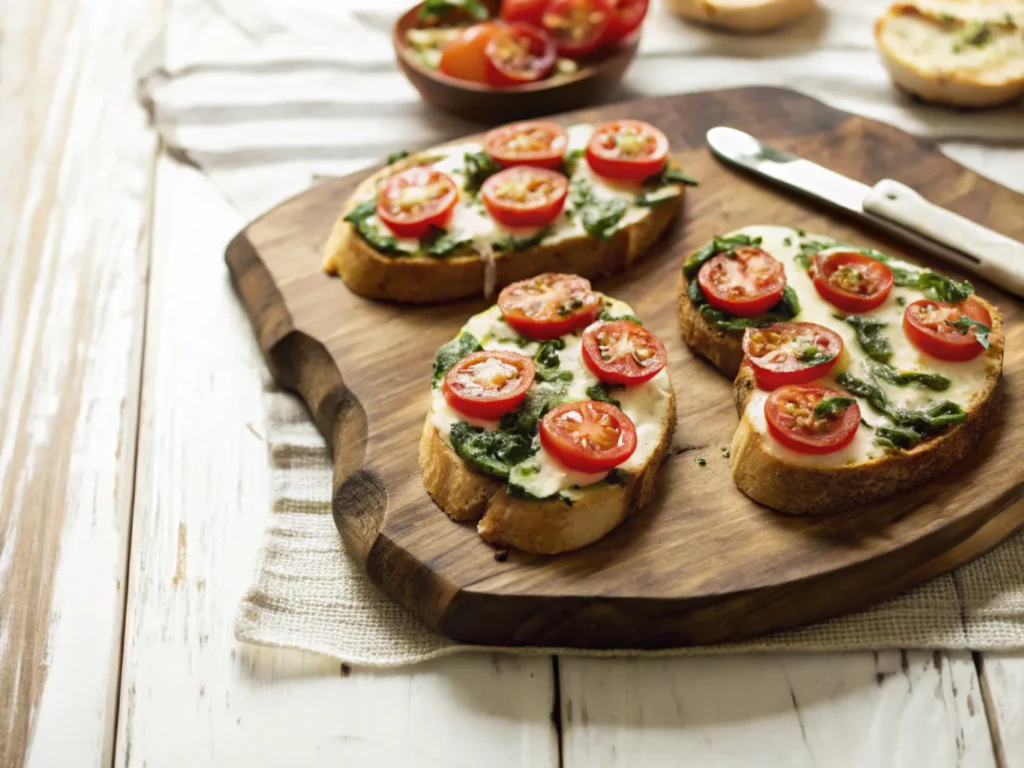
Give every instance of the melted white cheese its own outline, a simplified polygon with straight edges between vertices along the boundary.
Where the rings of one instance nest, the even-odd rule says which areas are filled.
[[[917,409],[942,400],[951,400],[967,410],[980,395],[986,381],[986,358],[984,354],[965,362],[943,361],[924,354],[906,338],[902,325],[905,307],[900,300],[908,304],[924,297],[920,291],[910,288],[894,287],[884,303],[878,308],[862,315],[888,323],[883,333],[890,343],[893,352],[889,364],[898,370],[937,373],[950,379],[951,385],[947,390],[939,392],[915,386],[900,386],[878,382],[892,402],[907,408]],[[860,346],[853,328],[834,315],[848,315],[820,297],[808,273],[794,261],[803,241],[829,242],[833,239],[823,235],[807,234],[801,237],[795,229],[775,226],[751,226],[729,233],[763,237],[761,247],[784,265],[788,285],[797,292],[801,310],[793,322],[813,322],[831,329],[842,337],[846,351],[827,377],[814,383],[846,393],[834,378],[844,370],[861,379],[870,379],[869,359]],[[764,444],[774,454],[792,463],[832,466],[859,463],[884,455],[886,450],[874,444],[875,432],[861,425],[851,446],[832,454],[815,456],[785,449],[768,433],[764,415],[764,406],[768,393],[757,389],[748,403],[745,414],[754,428],[765,437]],[[889,420],[872,409],[865,400],[858,398],[862,418],[873,426],[889,425]],[[918,267],[893,259],[890,266]],[[827,254],[833,250],[849,251],[848,246],[822,251]]]
[[[510,237],[526,239],[535,235],[542,228],[508,228],[497,223],[489,214],[481,202],[465,194],[465,155],[483,151],[483,144],[476,142],[468,142],[428,151],[431,157],[436,159],[430,165],[455,179],[463,193],[454,210],[447,229],[455,239],[469,241],[471,247],[485,262],[485,295],[490,295],[494,290],[496,273],[495,258],[514,257],[515,251],[494,253],[493,245],[500,240]],[[587,178],[595,199],[603,201],[619,198],[628,200],[630,205],[617,227],[622,228],[641,221],[650,214],[650,207],[631,204],[644,191],[639,184],[621,183],[593,175],[585,159],[581,158],[576,164],[572,179]],[[569,239],[587,236],[578,216],[570,216],[564,211],[552,224],[550,233],[540,242],[545,245],[553,245]],[[590,124],[577,124],[567,128],[568,140],[567,151],[584,149],[595,127]],[[396,248],[411,254],[419,250],[419,240],[398,237]],[[658,190],[658,200],[683,194],[681,185],[669,185]],[[367,224],[389,235],[393,233],[374,215],[367,218]]]
[[[644,465],[660,442],[663,421],[668,413],[671,389],[667,367],[649,381],[637,386],[615,389],[611,395],[620,402],[623,411],[635,424],[638,441],[636,451],[619,467],[625,471],[635,470]],[[608,472],[584,473],[569,469],[543,448],[536,455],[514,469],[509,481],[540,499],[559,493],[573,497],[578,491],[603,480]],[[505,323],[497,306],[492,307],[470,318],[460,331],[472,334],[485,350],[510,350],[532,356],[540,349],[537,341],[517,345],[516,340],[522,338]],[[599,379],[587,368],[581,357],[582,330],[562,337],[565,347],[559,351],[560,370],[572,372],[573,378],[567,387],[564,402],[587,400],[586,389],[599,383]],[[468,418],[450,407],[444,398],[439,386],[432,390],[431,420],[444,441],[450,446],[450,431],[455,422],[464,421],[487,430],[497,430],[498,421],[482,421]],[[631,307],[623,302],[605,297],[605,307],[614,318],[633,315]]]

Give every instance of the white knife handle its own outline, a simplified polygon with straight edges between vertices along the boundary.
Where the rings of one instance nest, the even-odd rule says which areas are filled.
[[[928,201],[910,187],[892,180],[884,179],[874,186],[863,202],[864,210],[915,232],[971,257],[971,261],[964,259],[960,261],[961,265],[986,278],[996,286],[1024,297],[1024,244],[1020,243]]]

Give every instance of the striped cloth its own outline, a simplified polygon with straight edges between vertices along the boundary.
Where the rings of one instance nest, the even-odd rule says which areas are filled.
[[[408,0],[290,0],[186,0],[177,3],[164,37],[140,64],[139,92],[169,152],[202,168],[241,211],[253,217],[322,176],[341,175],[375,162],[397,148],[425,146],[481,127],[427,109],[394,65],[389,26]],[[354,664],[385,668],[469,649],[435,634],[370,584],[360,566],[343,552],[331,515],[331,463],[328,451],[300,402],[268,384],[267,415],[274,503],[252,586],[242,600],[235,633],[242,641],[323,653]],[[961,162],[1006,184],[1024,188],[1024,153],[1010,145],[1024,141],[1023,106],[981,113],[960,113],[924,107],[894,93],[874,53],[871,24],[887,3],[883,0],[830,0],[827,10],[774,37],[739,38],[688,26],[672,18],[654,1],[639,55],[621,88],[608,100],[753,84],[793,86],[837,107],[870,116],[943,142],[943,149]],[[1017,537],[986,557],[871,610],[804,629],[739,645],[658,653],[915,648],[1024,648],[1024,537]],[[566,652],[562,649],[514,649],[518,652]]]

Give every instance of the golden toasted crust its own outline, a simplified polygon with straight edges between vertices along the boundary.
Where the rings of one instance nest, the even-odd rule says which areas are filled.
[[[936,36],[949,35],[933,12],[921,9],[915,3],[896,3],[875,23],[875,37],[883,62],[893,81],[898,87],[927,101],[957,107],[981,108],[994,106],[1012,101],[1024,95],[1024,60],[1013,66],[1001,65],[993,69],[980,69],[962,66],[937,69],[926,64],[911,49],[904,47],[903,37],[892,29],[909,17],[933,25]]]
[[[815,0],[666,0],[668,8],[678,15],[710,25],[739,32],[758,32],[770,30],[789,24],[810,11],[816,6]]]
[[[967,421],[932,439],[924,441],[911,449],[900,451],[855,465],[818,468],[788,463],[767,450],[762,436],[744,415],[747,403],[756,386],[752,368],[744,361],[734,384],[734,394],[740,421],[731,446],[732,476],[737,486],[751,498],[774,509],[793,514],[817,514],[841,511],[893,495],[924,483],[941,474],[970,453],[978,444],[998,411],[998,385],[1001,379],[1004,338],[1001,318],[996,307],[978,297],[993,319],[989,350],[985,352],[987,376],[985,386],[966,410],[968,415]]]
[[[436,503],[454,520],[480,519],[477,530],[483,539],[497,546],[508,546],[536,554],[555,554],[580,548],[601,539],[631,513],[645,506],[653,497],[657,473],[668,452],[675,423],[675,396],[673,391],[668,414],[662,424],[661,439],[646,463],[637,470],[630,472],[624,485],[598,484],[582,492],[571,506],[559,498],[539,501],[507,496],[504,482],[480,474],[470,469],[442,439],[428,415],[420,441],[419,460],[424,486]]]
[[[359,185],[347,202],[324,249],[326,272],[339,274],[351,290],[367,297],[414,303],[442,302],[482,294],[485,280],[485,262],[476,254],[438,258],[405,256],[391,257],[380,253],[367,243],[343,217],[359,202],[372,196],[379,182],[391,174],[416,164],[429,155],[429,151],[382,170]],[[585,235],[550,245],[541,245],[520,251],[495,253],[496,288],[545,272],[553,271],[591,278],[620,271],[646,253],[682,208],[685,188],[680,195],[652,207],[649,215],[638,222],[621,228],[606,242]]]
[[[687,295],[688,279],[683,275],[678,301],[678,314],[684,342],[694,351],[707,359],[722,373],[731,378],[736,376],[743,358],[742,345],[742,334],[723,331],[712,327],[699,312]]]

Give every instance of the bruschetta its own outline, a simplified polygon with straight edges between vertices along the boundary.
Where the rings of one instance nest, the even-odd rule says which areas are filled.
[[[680,16],[713,26],[738,32],[760,32],[779,28],[795,21],[816,7],[816,0],[667,0],[668,8]]]
[[[351,290],[367,297],[417,303],[446,301],[476,295],[491,295],[497,288],[545,271],[571,272],[587,278],[618,271],[645,254],[681,209],[685,186],[695,184],[670,157],[667,138],[656,127],[636,120],[621,120],[597,125],[581,124],[564,128],[546,120],[512,124],[490,131],[482,140],[450,144],[397,160],[362,182],[346,203],[325,248],[325,271],[339,274]]]
[[[730,448],[733,480],[750,498],[778,510],[799,515],[839,511],[896,494],[941,474],[974,450],[996,410],[1004,343],[1002,319],[996,307],[974,294],[972,286],[877,251],[780,226],[757,226],[719,237],[689,258],[684,266],[678,309],[685,342],[732,378],[739,423]]]
[[[493,307],[470,318],[455,338],[438,350],[433,372],[431,406],[420,438],[419,463],[425,489],[441,509],[456,521],[478,520],[478,534],[489,543],[533,553],[553,554],[581,548],[603,537],[652,498],[658,470],[668,451],[675,422],[675,397],[668,375],[665,345],[641,324],[628,305],[592,290],[589,281],[576,275],[547,273],[505,287]]]
[[[961,0],[920,0],[909,3],[896,3],[876,22],[875,37],[883,62],[897,86],[927,101],[958,107],[989,107],[1018,99],[1024,92],[1024,3],[1019,0],[991,0],[984,2]]]

